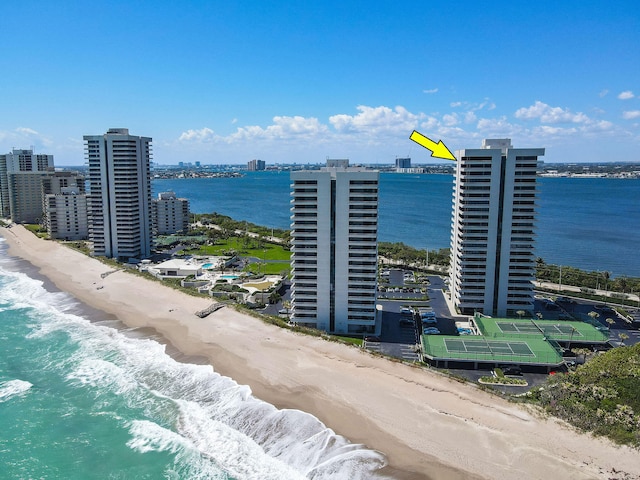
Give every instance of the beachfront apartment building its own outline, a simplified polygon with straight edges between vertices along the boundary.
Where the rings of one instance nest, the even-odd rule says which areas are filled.
[[[84,135],[86,161],[88,165],[88,180],[89,186],[88,201],[89,237],[92,255],[128,260],[148,257],[151,253],[152,243],[152,217],[150,167],[152,153],[151,148],[152,138],[130,135],[127,128],[111,128],[103,135]]]
[[[451,247],[450,289],[454,305],[464,314],[482,313],[486,315],[503,317],[512,316],[518,311],[533,312],[533,282],[535,278],[535,228],[537,213],[536,197],[537,193],[536,176],[538,157],[543,156],[545,152],[544,148],[513,148],[510,139],[484,139],[480,149],[467,149],[456,152],[458,158],[454,182]]]
[[[332,333],[363,334],[379,332],[380,328],[376,307],[377,293],[377,244],[379,171],[347,167],[345,161],[327,163],[341,166],[327,167],[317,170],[304,170],[291,172],[291,256],[292,276],[291,299],[291,321]]]
[[[75,172],[65,171],[56,172],[42,180],[42,187],[44,222],[50,239],[75,240],[84,240],[88,238],[88,223],[87,196],[85,192],[85,177]]]
[[[155,229],[155,233],[159,235],[168,235],[180,232],[185,234],[189,228],[189,201],[185,198],[178,198],[174,192],[162,192],[158,194],[158,198],[153,200],[153,214]]]
[[[17,223],[40,223],[43,217],[42,202],[42,179],[51,174],[54,169],[53,155],[43,154],[36,154],[30,149],[13,149],[11,153],[0,155],[0,210],[2,217],[8,218]]]

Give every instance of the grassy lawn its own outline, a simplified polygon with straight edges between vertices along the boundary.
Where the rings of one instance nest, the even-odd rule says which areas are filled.
[[[363,339],[359,338],[346,337],[342,336],[331,336],[338,339],[346,343],[352,344],[358,346],[362,346],[363,342]]]
[[[232,237],[225,240],[218,240],[215,245],[204,245],[197,249],[188,249],[187,253],[198,255],[207,255],[222,256],[226,252],[233,250],[237,252],[240,256],[247,257],[255,257],[266,260],[289,260],[291,253],[279,245],[264,243],[262,248],[258,248],[257,241],[246,241],[240,237]]]
[[[260,273],[270,275],[280,275],[284,270],[288,274],[290,270],[290,263],[267,263],[258,265],[257,263],[251,263],[245,267],[243,271],[249,271],[255,273]]]

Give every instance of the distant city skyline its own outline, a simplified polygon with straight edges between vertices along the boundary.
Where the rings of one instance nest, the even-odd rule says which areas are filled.
[[[0,124],[0,155],[17,148],[55,156],[56,165],[83,165],[83,137],[121,126],[154,137],[153,161],[158,164],[196,163],[245,165],[254,158],[270,163],[320,163],[326,158],[349,158],[352,163],[391,164],[398,157],[411,157],[413,163],[436,163],[425,149],[408,140],[414,129],[437,141],[442,140],[451,151],[479,147],[483,138],[511,138],[516,149],[542,145],[546,148],[545,162],[639,162],[640,154],[640,5],[629,0],[614,3],[601,1],[480,4],[468,1],[426,8],[395,3],[329,1],[310,5],[254,2],[233,3],[205,2],[134,4],[126,2],[65,4],[49,1],[10,2],[2,10],[10,25],[0,33],[6,66],[0,79],[3,114]]]

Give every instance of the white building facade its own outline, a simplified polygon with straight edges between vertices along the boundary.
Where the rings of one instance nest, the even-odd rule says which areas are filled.
[[[184,198],[178,198],[174,192],[162,192],[158,194],[158,198],[153,200],[153,208],[155,223],[155,230],[158,235],[168,235],[180,232],[187,233],[189,228],[189,201]]]
[[[538,157],[545,155],[544,148],[513,148],[509,139],[485,139],[480,149],[467,149],[456,152],[458,158],[454,183],[451,247],[450,285],[453,302],[462,314],[472,314],[477,311],[487,315],[503,317],[513,316],[518,311],[533,312],[533,282],[535,278],[535,227],[537,214],[536,195],[537,167]]]
[[[292,321],[332,333],[363,334],[379,332],[379,320],[376,309],[377,291],[377,241],[379,172],[357,168],[329,167],[314,171],[294,171],[291,175],[292,300]]]
[[[125,260],[132,258],[145,258],[151,254],[152,240],[152,217],[150,171],[152,138],[129,135],[128,128],[113,128],[103,135],[91,136],[84,136],[86,160],[89,168],[88,178],[89,182],[88,204],[89,218],[89,239],[92,243],[92,254]]]

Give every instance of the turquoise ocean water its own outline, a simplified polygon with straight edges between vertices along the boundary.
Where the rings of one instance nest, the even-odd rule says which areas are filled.
[[[636,252],[640,242],[640,180],[599,178],[539,178],[539,219],[537,227],[537,255],[549,263],[573,266],[588,270],[610,271],[613,276],[640,276],[640,255]],[[453,177],[449,175],[421,175],[382,173],[380,185],[380,202],[379,241],[403,242],[417,248],[436,249],[450,247],[450,238]],[[171,190],[191,201],[191,211],[198,213],[217,212],[236,219],[276,228],[289,228],[289,172],[248,172],[244,178],[229,178],[156,180],[152,184],[155,192]]]
[[[7,256],[4,241],[0,244],[0,479],[356,479],[375,478],[375,470],[384,464],[383,456],[336,435],[313,416],[294,410],[280,410],[253,397],[249,388],[219,375],[209,366],[178,362],[165,353],[165,347],[146,332],[125,329],[117,322],[84,308],[65,293],[54,291],[34,276],[30,265]]]

